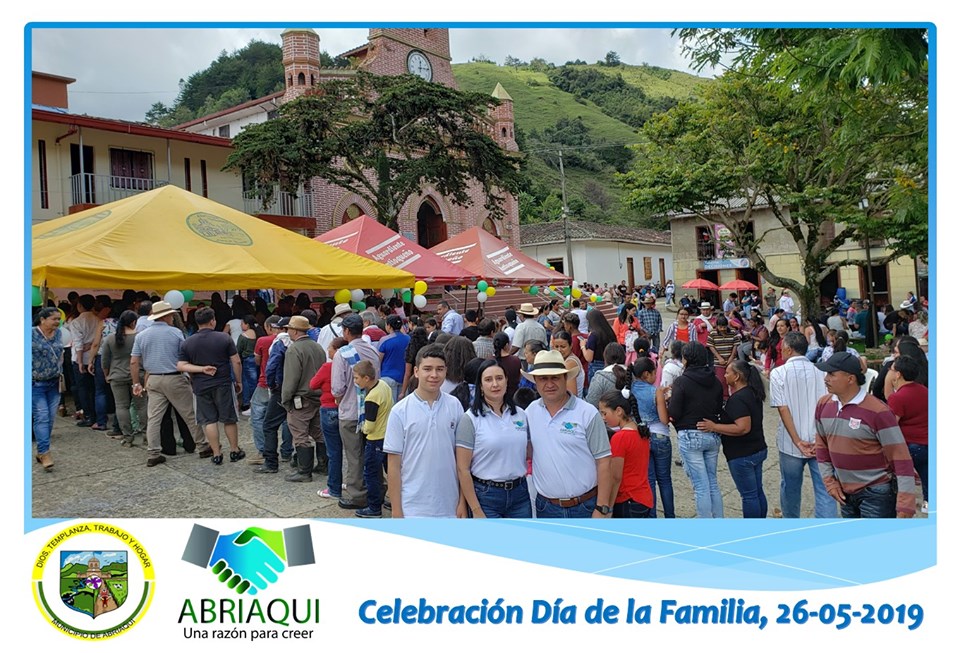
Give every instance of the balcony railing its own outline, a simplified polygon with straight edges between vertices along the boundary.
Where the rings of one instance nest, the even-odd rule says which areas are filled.
[[[697,258],[700,260],[708,260],[716,258],[716,248],[713,242],[697,242]]]
[[[300,217],[313,217],[313,204],[311,195],[302,191],[296,195],[276,189],[271,202],[265,208],[260,197],[251,192],[244,193],[244,212],[253,215],[263,214]]]
[[[72,205],[85,204],[105,204],[164,186],[169,183],[164,180],[160,180],[109,175],[98,175],[90,173],[79,173],[70,176],[71,192],[71,201]]]

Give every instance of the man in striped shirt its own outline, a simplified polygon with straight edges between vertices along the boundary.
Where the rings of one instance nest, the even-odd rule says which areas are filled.
[[[896,417],[885,404],[862,388],[865,381],[858,358],[848,352],[835,353],[829,360],[817,364],[818,368],[826,372],[825,385],[830,395],[821,398],[816,408],[816,454],[823,480],[829,494],[841,504],[841,516],[845,518],[895,517],[908,518],[915,514],[915,487],[913,463]]]

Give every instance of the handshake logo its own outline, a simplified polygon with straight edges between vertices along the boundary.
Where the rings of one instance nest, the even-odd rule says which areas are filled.
[[[229,535],[195,524],[183,554],[182,560],[201,567],[209,567],[216,578],[238,594],[254,595],[278,580],[279,575],[288,567],[315,564],[311,533],[308,524],[276,531],[253,527]]]

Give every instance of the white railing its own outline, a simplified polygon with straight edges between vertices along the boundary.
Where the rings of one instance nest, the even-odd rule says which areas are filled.
[[[70,176],[71,194],[71,204],[105,204],[164,186],[169,183],[164,180],[160,180],[109,175],[98,175],[90,173],[80,173]]]
[[[296,194],[281,191],[276,187],[271,203],[265,207],[260,197],[251,192],[244,193],[244,212],[251,215],[264,214],[300,217],[313,217],[313,204],[311,195],[302,191]]]

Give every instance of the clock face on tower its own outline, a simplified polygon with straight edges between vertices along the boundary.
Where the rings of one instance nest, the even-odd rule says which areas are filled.
[[[411,51],[407,58],[407,64],[408,72],[418,76],[427,81],[432,81],[432,67],[430,61],[424,53],[417,51]]]

